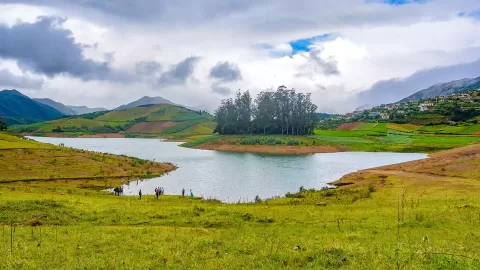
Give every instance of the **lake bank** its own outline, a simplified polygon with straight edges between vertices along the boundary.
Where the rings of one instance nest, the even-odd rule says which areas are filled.
[[[149,178],[163,175],[177,168],[172,164],[150,161],[137,158],[75,149],[29,140],[6,133],[0,133],[0,167],[2,172],[0,176],[0,183],[41,183],[51,181],[60,181],[65,185],[95,188],[107,188],[125,183],[128,179]]]
[[[358,170],[413,160],[426,158],[426,154],[404,153],[374,153],[354,152],[320,153],[305,155],[271,155],[214,151],[194,149],[182,147],[176,142],[161,141],[156,139],[122,138],[103,139],[93,138],[57,138],[35,137],[34,139],[49,143],[97,152],[106,152],[111,154],[132,156],[152,161],[160,161],[174,163],[178,168],[174,172],[146,180],[130,186],[124,186],[124,195],[137,195],[140,189],[145,194],[153,194],[155,188],[160,186],[165,189],[165,194],[180,194],[184,187],[187,191],[192,189],[195,196],[217,199],[226,202],[253,201],[256,196],[264,199],[284,195],[289,192],[296,192],[301,187],[319,189],[347,174]]]
[[[329,153],[344,152],[348,150],[345,148],[333,146],[291,146],[255,145],[242,145],[220,144],[206,144],[195,147],[195,149],[212,150],[226,152],[253,153],[265,154],[286,155],[302,155],[320,153]]]
[[[157,200],[151,195],[143,196],[141,200],[132,196],[115,196],[109,193],[87,189],[80,189],[51,182],[41,186],[21,185],[17,186],[0,185],[0,225],[4,226],[5,235],[0,245],[0,268],[14,268],[20,265],[24,268],[60,269],[67,268],[150,269],[173,268],[278,269],[286,267],[296,269],[320,268],[325,269],[395,269],[399,264],[404,269],[436,269],[443,268],[478,269],[480,265],[478,238],[478,217],[480,186],[477,177],[479,160],[478,147],[470,149],[458,149],[430,159],[397,165],[403,170],[414,170],[418,173],[443,173],[444,177],[415,178],[401,174],[389,174],[384,181],[377,175],[357,177],[358,185],[347,185],[334,189],[298,192],[281,198],[246,204],[224,204],[217,201],[186,198],[178,196],[162,196]]]
[[[317,131],[316,135],[306,136],[278,135],[216,135],[204,137],[186,142],[181,146],[190,148],[222,151],[231,152],[243,152],[273,154],[290,154],[294,155],[303,154],[322,153],[345,152],[386,152],[409,153],[432,153],[451,149],[468,145],[480,143],[480,136],[429,135],[407,134],[392,131],[381,135],[375,133],[360,131],[338,131]]]

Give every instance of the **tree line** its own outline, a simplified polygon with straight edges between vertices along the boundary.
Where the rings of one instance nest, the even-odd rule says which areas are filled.
[[[312,134],[316,124],[316,114],[317,106],[311,102],[311,94],[296,93],[294,89],[289,89],[285,86],[281,86],[274,92],[262,92],[252,101],[249,91],[243,92],[238,91],[234,99],[231,98],[222,100],[221,104],[215,112],[215,116],[217,124],[215,131],[220,134],[271,134],[294,135],[307,135]]]

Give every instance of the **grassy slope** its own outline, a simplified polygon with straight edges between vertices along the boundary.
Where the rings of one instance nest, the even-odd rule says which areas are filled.
[[[213,117],[205,114],[201,115],[193,111],[178,106],[163,104],[158,105],[137,107],[119,111],[111,111],[101,115],[93,119],[88,119],[76,117],[50,121],[23,126],[14,126],[9,129],[13,132],[21,132],[27,130],[34,133],[40,134],[51,133],[53,129],[59,126],[63,128],[70,127],[76,127],[99,128],[106,125],[114,127],[117,126],[124,126],[129,121],[133,121],[139,118],[146,118],[145,122],[160,121],[171,121],[178,122],[179,124],[160,133],[156,134],[151,134],[148,136],[163,135],[181,137],[197,135],[205,135],[212,134],[214,128]],[[72,136],[84,135],[81,133],[67,133],[63,135]],[[134,133],[129,136],[140,136],[145,135],[140,133]],[[93,134],[93,132],[87,132],[87,134]]]
[[[373,152],[377,151],[400,152],[416,152],[429,153],[467,145],[480,143],[480,136],[427,135],[407,133],[391,130],[382,133],[375,130],[336,130],[332,131],[316,130],[314,136],[291,136],[269,135],[227,136],[217,136],[203,137],[198,140],[189,142],[183,145],[186,147],[209,149],[221,149],[227,151],[224,146],[231,146],[231,148],[237,148],[247,146],[251,147],[266,146],[279,149],[295,142],[297,148],[316,148],[320,152],[325,152],[320,146],[330,147],[326,150],[335,151],[366,151]],[[275,145],[268,145],[268,141],[272,140],[280,142]]]
[[[246,269],[312,268],[327,269],[478,269],[480,265],[479,203],[480,187],[477,168],[480,164],[479,145],[442,154],[430,160],[377,169],[347,176],[342,181],[357,184],[344,186],[336,190],[306,191],[291,196],[255,204],[225,205],[216,202],[170,196],[162,196],[158,201],[149,195],[140,200],[134,197],[118,197],[98,191],[77,189],[70,187],[44,185],[39,187],[24,183],[0,184],[0,224],[4,224],[4,237],[0,239],[0,268],[86,268],[159,269],[163,268]],[[409,169],[408,174],[397,173],[402,168]],[[14,223],[15,231],[7,225]],[[14,236],[10,247],[10,233]],[[443,172],[442,177],[432,175]]]
[[[124,156],[118,156],[100,153],[96,153],[51,145],[23,139],[6,133],[0,133],[0,183],[4,183],[12,181],[31,181],[36,180],[63,181],[64,184],[70,185],[69,181],[74,181],[73,185],[78,185],[94,187],[107,187],[119,183],[121,177],[147,176],[158,176],[175,168],[172,165],[141,160]]]

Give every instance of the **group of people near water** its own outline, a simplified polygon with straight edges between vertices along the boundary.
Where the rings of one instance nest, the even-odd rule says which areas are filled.
[[[159,187],[155,188],[155,197],[157,200],[159,196],[164,194],[164,188],[162,187]]]
[[[164,188],[162,187],[158,187],[156,188],[155,189],[155,199],[159,199],[157,198],[161,195],[164,195]],[[185,187],[184,189],[183,187],[181,193],[183,198],[184,196],[185,198],[186,192]],[[194,196],[192,190],[193,189],[190,189],[189,194],[190,198],[193,198]],[[139,198],[137,199],[141,200],[142,196],[142,191],[140,188],[138,195],[139,193]]]

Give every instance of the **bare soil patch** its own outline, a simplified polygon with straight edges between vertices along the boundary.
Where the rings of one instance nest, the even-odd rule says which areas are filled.
[[[361,122],[356,122],[352,123],[346,123],[342,124],[335,129],[337,130],[352,130],[359,126],[359,125],[363,123]]]

